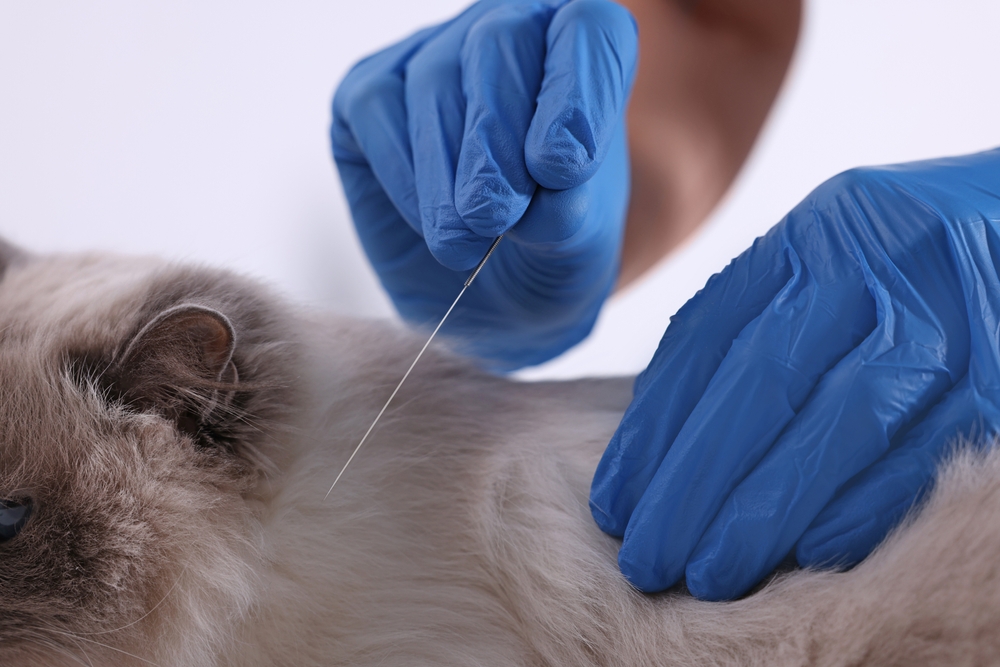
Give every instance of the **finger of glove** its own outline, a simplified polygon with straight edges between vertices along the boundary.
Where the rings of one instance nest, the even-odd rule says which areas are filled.
[[[622,119],[635,72],[638,54],[638,35],[635,20],[625,8],[609,0],[573,0],[560,8],[553,17],[548,29],[544,76],[536,110],[528,131],[525,156],[529,173],[542,186],[551,189],[564,189],[574,187],[590,178],[598,168],[607,153],[617,125]]]
[[[457,166],[455,200],[457,210],[465,224],[476,233],[491,238],[504,233],[524,215],[536,186],[525,165],[524,145],[540,88],[546,50],[545,32],[555,8],[540,4],[498,6],[480,18],[469,31],[461,50],[462,85],[466,101],[465,126]]]
[[[986,219],[975,219],[991,208],[995,195],[973,185],[973,192],[964,192],[959,200],[963,206],[975,201],[981,208],[974,214],[965,213],[960,237],[949,244],[956,257],[953,271],[960,277],[965,297],[950,300],[968,302],[965,318],[969,325],[970,360],[967,375],[927,414],[917,418],[884,458],[851,480],[815,519],[796,546],[796,559],[804,566],[851,566],[866,557],[932,485],[938,464],[960,436],[972,438],[992,434],[1000,425],[1000,410],[994,397],[1000,395],[1000,350],[997,346],[995,333],[1000,327],[1000,282],[992,249],[999,242],[995,226]],[[943,181],[950,193],[970,187],[979,175],[946,173],[942,174],[955,181],[949,183],[943,178],[926,182],[930,191],[941,191]],[[976,155],[970,161],[978,164],[983,156]],[[978,201],[985,193],[987,201]]]
[[[674,585],[683,575],[688,558],[728,496],[768,452],[821,377],[875,328],[875,308],[859,270],[853,283],[847,279],[831,288],[827,279],[796,263],[795,276],[760,315],[737,338],[667,453],[632,514],[618,558],[623,573],[640,589],[653,592]],[[820,270],[829,270],[831,265],[824,263]],[[849,261],[845,256],[831,261]]]
[[[436,27],[424,30],[403,41],[365,59],[354,66],[338,87],[334,97],[331,140],[334,157],[338,164],[349,162],[370,167],[369,174],[385,191],[388,197],[410,228],[420,233],[421,229],[417,198],[404,92],[404,67],[417,50],[441,28]]]
[[[637,377],[632,401],[598,465],[591,488],[590,505],[593,517],[602,530],[612,535],[623,536],[633,511],[674,440],[740,332],[764,310],[792,277],[792,266],[785,252],[785,238],[780,225],[758,240],[721,272],[710,278],[706,285],[674,315],[647,369]]]
[[[465,121],[466,109],[459,56],[463,39],[475,16],[469,13],[451,24],[412,57],[406,67],[405,98],[408,112],[409,134],[414,156],[414,174],[423,236],[430,252],[444,266],[456,271],[472,269],[482,257],[492,240],[474,233],[463,221],[455,206],[455,180]]]
[[[888,450],[890,440],[907,419],[935,402],[954,383],[954,374],[933,344],[913,339],[896,344],[886,332],[894,330],[895,314],[890,314],[869,338],[826,374],[792,423],[764,459],[731,494],[700,541],[686,568],[688,587],[695,596],[710,600],[729,599],[743,594],[764,577],[791,551],[792,547],[839,488],[860,471],[874,463]]]
[[[1000,410],[996,404],[974,388],[967,375],[927,416],[901,438],[901,442],[882,459],[852,479],[820,513],[796,545],[796,559],[804,567],[850,567],[864,559],[932,486],[937,467],[956,443],[995,432],[1000,423]]]

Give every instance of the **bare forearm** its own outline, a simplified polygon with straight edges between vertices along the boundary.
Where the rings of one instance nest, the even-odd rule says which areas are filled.
[[[801,0],[703,0],[694,3],[672,0],[619,0],[638,19],[640,40],[640,63],[628,114],[632,175],[632,190],[618,287],[627,285],[648,270],[696,229],[723,195],[746,158],[774,100],[789,65],[799,31]]]

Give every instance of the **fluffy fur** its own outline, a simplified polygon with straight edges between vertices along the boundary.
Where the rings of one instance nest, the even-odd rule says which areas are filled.
[[[847,572],[788,571],[742,601],[701,603],[680,590],[649,597],[629,588],[616,567],[617,541],[600,533],[589,516],[586,499],[593,468],[631,396],[626,380],[523,384],[489,376],[439,349],[421,363],[333,494],[324,501],[327,488],[422,341],[379,323],[335,319],[296,311],[254,284],[225,273],[105,256],[29,257],[4,245],[0,305],[0,499],[31,499],[35,513],[17,537],[0,544],[0,664],[8,667],[86,665],[182,667],[356,665],[980,665],[999,661],[1000,455],[962,449],[949,461],[925,506],[861,565]]]

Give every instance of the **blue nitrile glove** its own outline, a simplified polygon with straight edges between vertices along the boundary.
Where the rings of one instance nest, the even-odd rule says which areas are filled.
[[[626,577],[644,592],[666,589],[685,577],[692,594],[705,599],[729,599],[747,592],[791,552],[803,566],[849,565],[865,557],[932,482],[936,465],[958,434],[991,434],[1000,424],[1000,149],[970,156],[846,172],[823,184],[774,228],[711,280],[672,320],[649,367],[636,380],[635,397],[598,468],[590,495],[593,515],[604,531],[624,538],[618,561]]]
[[[399,312],[409,321],[426,326],[438,322],[495,236],[508,234],[452,315],[443,331],[464,339],[466,350],[500,370],[549,360],[587,336],[616,278],[629,190],[628,162],[623,115],[637,60],[637,26],[627,10],[607,0],[520,2],[483,0],[449,22],[425,30],[358,63],[341,83],[334,100],[333,151],[362,245]]]

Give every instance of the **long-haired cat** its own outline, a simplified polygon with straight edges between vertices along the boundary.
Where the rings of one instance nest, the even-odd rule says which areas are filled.
[[[100,255],[41,257],[3,246],[0,297],[0,666],[156,666],[160,667],[366,665],[968,665],[1000,662],[1000,455],[964,450],[951,459],[924,508],[867,560],[846,573],[790,571],[741,601],[702,603],[679,591],[649,597],[631,589],[616,568],[617,541],[600,533],[588,514],[587,494],[592,471],[630,397],[630,382],[619,380],[526,384],[489,376],[442,350],[433,350],[415,371],[373,436],[327,500],[328,486],[422,341],[386,325],[332,318],[294,309],[258,285],[223,272]]]

